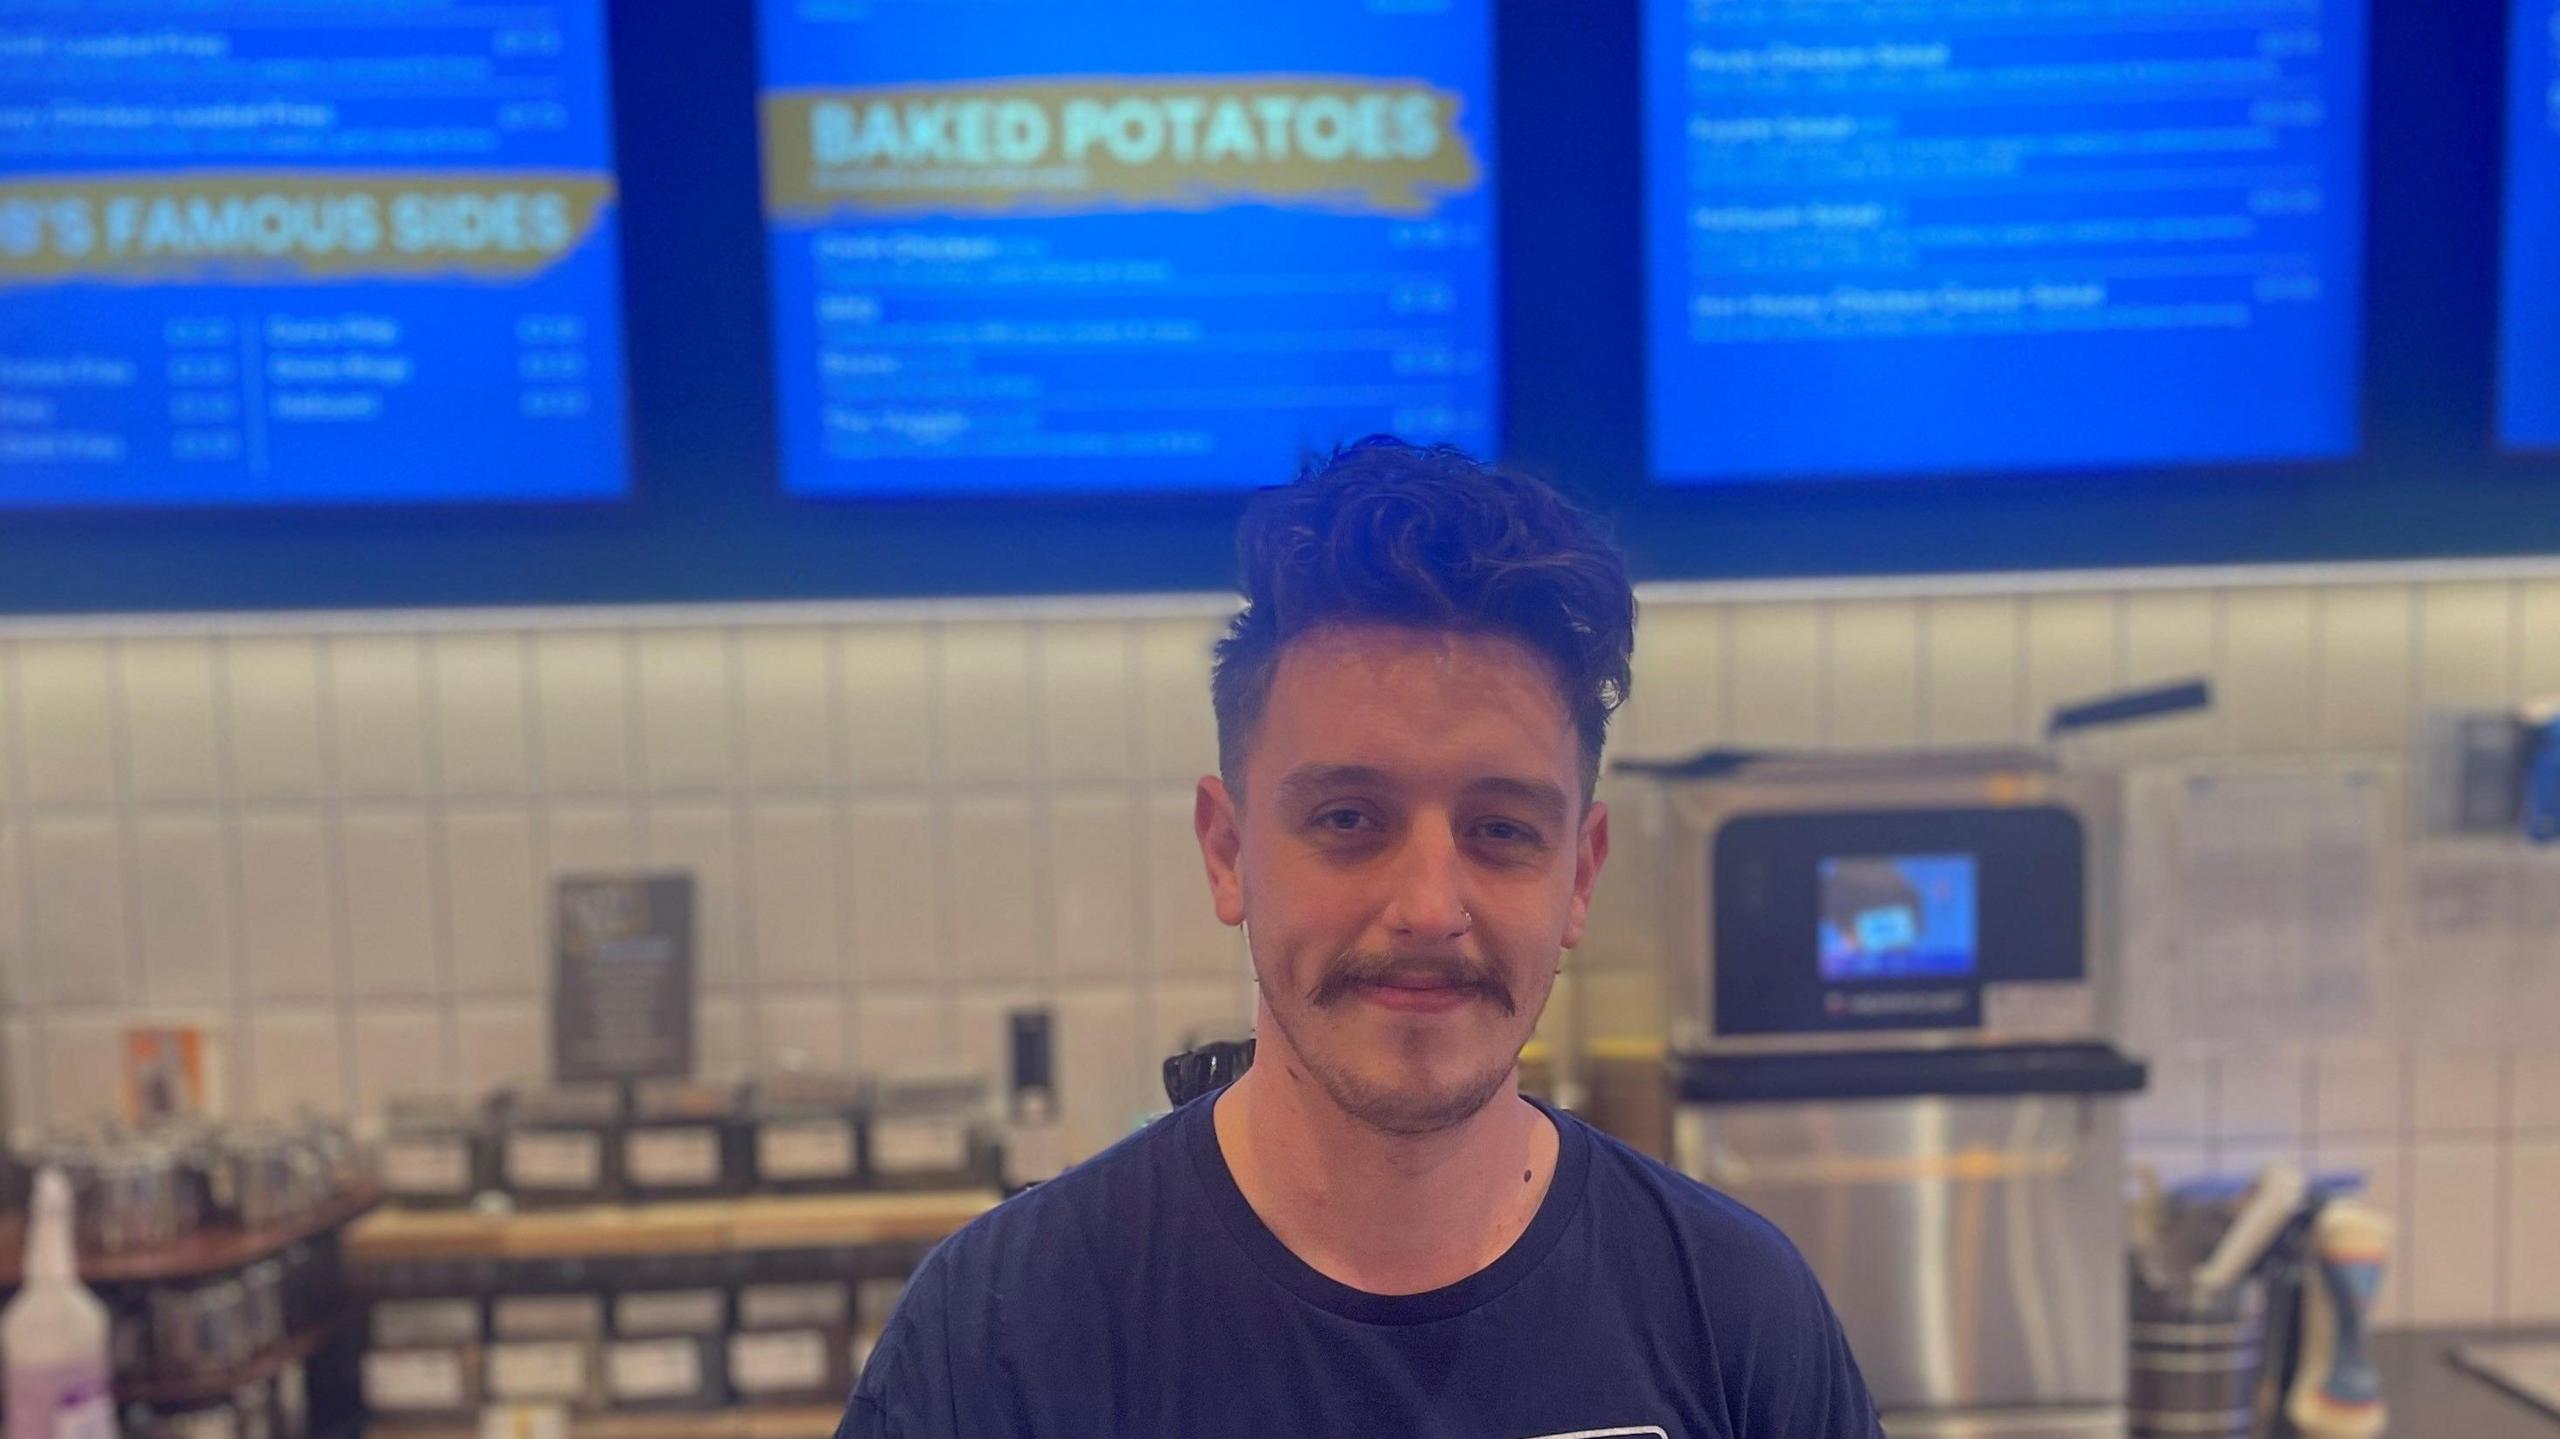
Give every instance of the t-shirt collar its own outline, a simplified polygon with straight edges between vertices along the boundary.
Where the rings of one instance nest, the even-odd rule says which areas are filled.
[[[1273,1234],[1251,1207],[1236,1184],[1218,1142],[1213,1115],[1218,1092],[1190,1102],[1163,1122],[1176,1125],[1204,1198],[1229,1235],[1267,1277],[1311,1305],[1356,1322],[1385,1325],[1429,1323],[1458,1316],[1495,1299],[1537,1267],[1564,1233],[1581,1206],[1589,1161],[1589,1135],[1582,1125],[1534,1099],[1528,1100],[1554,1123],[1559,1139],[1556,1169],[1535,1216],[1511,1246],[1486,1268],[1443,1288],[1410,1295],[1376,1295],[1331,1279],[1303,1261]]]

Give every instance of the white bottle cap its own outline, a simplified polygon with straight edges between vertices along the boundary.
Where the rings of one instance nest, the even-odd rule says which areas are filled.
[[[48,1166],[39,1173],[34,1187],[24,1261],[24,1275],[29,1282],[68,1282],[76,1278],[73,1226],[73,1193],[68,1180],[57,1167]]]

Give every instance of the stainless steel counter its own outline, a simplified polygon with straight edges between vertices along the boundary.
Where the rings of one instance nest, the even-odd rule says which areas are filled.
[[[2459,1344],[2478,1341],[2560,1338],[2560,1330],[2410,1330],[2376,1335],[2375,1356],[2391,1411],[2390,1439],[2560,1439],[2560,1419],[2555,1419],[2452,1363],[2448,1355]]]

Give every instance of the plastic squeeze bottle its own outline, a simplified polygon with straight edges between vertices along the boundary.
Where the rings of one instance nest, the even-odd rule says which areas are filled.
[[[57,1169],[48,1168],[39,1175],[33,1190],[21,1289],[0,1316],[0,1360],[6,1363],[7,1439],[117,1439],[109,1354],[109,1321],[103,1305],[78,1280],[74,1256],[73,1200],[69,1183]]]

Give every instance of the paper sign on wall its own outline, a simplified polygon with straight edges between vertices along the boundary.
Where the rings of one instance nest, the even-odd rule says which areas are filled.
[[[694,881],[691,875],[563,878],[558,884],[552,997],[555,1075],[563,1082],[688,1075],[693,1065]]]
[[[2129,1027],[2137,1041],[2300,1042],[2362,1033],[2371,1021],[2386,958],[2387,915],[2382,882],[2396,856],[2389,846],[2389,775],[2379,767],[2355,762],[2198,762],[2134,775],[2128,785],[2124,936]]]
[[[208,1111],[206,1034],[196,1026],[138,1026],[125,1029],[123,1061],[123,1114],[128,1123],[140,1125],[160,1120],[201,1115]]]

